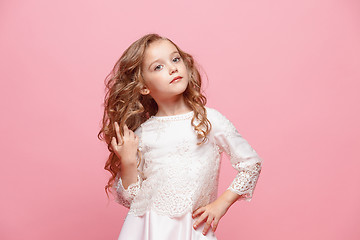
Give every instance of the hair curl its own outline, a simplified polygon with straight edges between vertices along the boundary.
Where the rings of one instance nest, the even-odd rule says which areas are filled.
[[[98,138],[106,142],[110,154],[105,164],[104,170],[110,171],[111,175],[105,188],[105,192],[109,198],[108,192],[114,184],[116,176],[120,171],[121,161],[114,152],[111,147],[111,141],[112,137],[116,137],[114,122],[118,122],[121,136],[123,136],[123,128],[125,123],[133,132],[145,121],[158,112],[158,106],[154,99],[147,95],[142,95],[140,92],[144,85],[141,70],[145,52],[148,46],[153,42],[160,40],[168,40],[175,46],[184,62],[189,74],[189,83],[183,94],[185,102],[193,111],[194,113],[191,123],[201,140],[199,145],[207,141],[207,136],[211,129],[211,124],[207,117],[205,106],[206,102],[206,98],[202,93],[201,85],[202,81],[196,63],[191,55],[183,51],[173,42],[169,39],[156,34],[147,34],[130,45],[124,52],[105,79],[105,83],[104,112],[101,129],[98,134]]]

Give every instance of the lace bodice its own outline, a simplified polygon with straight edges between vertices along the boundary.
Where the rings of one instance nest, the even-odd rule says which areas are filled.
[[[142,155],[142,160],[138,170],[137,182],[130,185],[125,190],[122,184],[121,178],[118,174],[113,185],[113,191],[117,202],[130,209],[128,213],[138,216],[142,215],[151,208],[159,214],[166,215],[172,217],[181,216],[188,211],[193,211],[214,201],[217,197],[219,171],[220,167],[221,153],[224,152],[229,155],[232,166],[238,172],[228,189],[240,195],[239,200],[251,201],[254,189],[261,171],[262,160],[256,152],[238,132],[234,126],[226,117],[216,110],[206,107],[208,118],[212,125],[212,129],[208,136],[208,141],[204,144],[196,145],[199,140],[191,124],[193,112],[171,116],[157,117],[153,116],[141,125],[135,132],[140,138],[139,149]]]

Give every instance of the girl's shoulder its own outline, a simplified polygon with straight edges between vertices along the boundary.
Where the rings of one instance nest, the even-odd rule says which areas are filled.
[[[207,111],[207,117],[210,122],[212,126],[213,131],[217,132],[218,131],[234,131],[235,129],[235,128],[232,122],[223,114],[219,111],[213,108],[207,107],[205,107]]]
[[[140,125],[134,132],[135,133],[139,136],[141,135],[142,131],[144,128],[148,129],[150,127],[151,129],[151,127],[156,125],[156,121],[154,121],[153,117],[151,117],[147,119],[142,123]],[[148,128],[146,128],[147,126]]]
[[[134,132],[136,135],[141,136],[143,128],[144,128],[144,124],[145,126],[149,120],[148,118],[147,120],[140,124],[140,125]]]
[[[212,116],[221,114],[219,111],[214,108],[206,106],[205,107],[207,114],[208,115]]]
[[[228,121],[228,119],[219,111],[213,108],[205,106],[206,111],[207,113],[207,117],[210,122],[215,121],[213,122],[221,121],[219,122],[226,120]]]
[[[141,132],[142,130],[142,126],[141,125],[133,132],[138,136],[140,136],[142,132]]]

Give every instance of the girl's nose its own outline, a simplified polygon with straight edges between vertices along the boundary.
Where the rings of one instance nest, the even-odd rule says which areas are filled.
[[[170,68],[170,74],[172,74],[177,71],[177,67],[175,65],[171,65]]]

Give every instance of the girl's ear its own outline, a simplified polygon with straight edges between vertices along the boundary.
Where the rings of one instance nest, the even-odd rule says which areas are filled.
[[[140,91],[141,94],[144,95],[148,95],[150,92],[150,90],[144,86]]]

